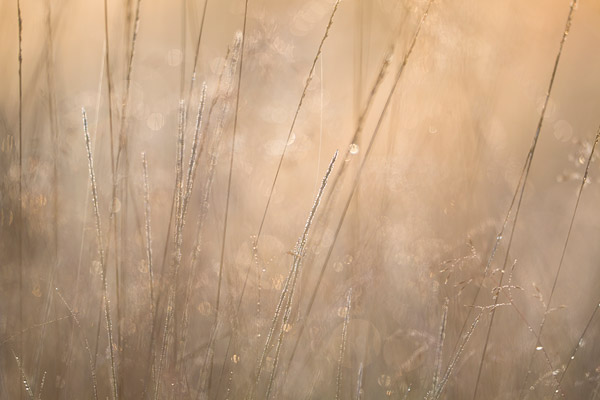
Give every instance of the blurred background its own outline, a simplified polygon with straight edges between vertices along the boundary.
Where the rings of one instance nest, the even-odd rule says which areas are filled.
[[[0,398],[192,398],[495,399],[600,398],[600,317],[594,318],[599,303],[600,171],[596,154],[590,158],[600,119],[600,2],[581,0],[574,6],[567,40],[560,46],[572,5],[569,0],[502,1],[428,0],[267,0],[94,0],[1,0],[0,9]],[[177,192],[178,176],[187,174],[204,81],[207,87],[193,188],[180,223],[177,214],[185,191]],[[86,110],[96,182],[103,256],[99,250],[81,107]],[[339,152],[303,250],[297,244],[335,150]],[[539,121],[542,126],[522,192],[522,174]],[[588,161],[590,174],[583,186],[567,244],[567,236]],[[185,142],[183,162],[177,163],[179,131]],[[109,299],[112,335],[108,335],[104,297]],[[559,48],[561,53],[546,108],[546,98]],[[147,160],[147,201],[141,152]],[[503,230],[513,195],[517,198]]]

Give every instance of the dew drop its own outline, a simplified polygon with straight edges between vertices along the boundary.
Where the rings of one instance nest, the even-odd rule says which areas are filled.
[[[148,117],[146,121],[147,126],[152,130],[154,131],[158,131],[162,129],[164,125],[165,121],[163,114],[156,112],[155,113],[151,113]]]
[[[287,146],[288,146],[292,145],[295,141],[296,140],[296,136],[293,132],[290,136],[288,141],[287,142]]]
[[[356,144],[354,143],[349,146],[349,153],[353,155],[354,155],[358,154],[359,150],[359,146]]]
[[[536,349],[538,351],[542,350],[543,348],[543,346],[537,346]]]
[[[573,360],[575,359],[575,356],[572,356],[570,357],[572,361]]]
[[[97,275],[100,275],[102,272],[102,266],[100,262],[101,261],[95,260],[92,262],[92,266],[94,271]]]
[[[200,303],[199,304],[197,307],[198,312],[202,315],[205,316],[209,315],[211,312],[211,304],[209,303],[210,302],[204,301]]]
[[[348,310],[347,311],[347,307],[340,307],[339,309],[338,307],[337,315],[341,318],[345,318]]]
[[[387,375],[383,374],[378,378],[378,384],[382,387],[389,387],[391,384],[391,377]]]
[[[240,359],[239,355],[235,354],[233,355],[232,355],[231,359],[234,364],[237,364],[240,360]]]
[[[114,213],[118,213],[121,209],[121,203],[119,199],[115,198],[113,202],[112,210],[110,210]]]
[[[344,268],[344,266],[342,262],[335,262],[333,266],[334,271],[340,273],[338,272],[342,272]]]
[[[167,61],[168,65],[174,67],[180,65],[183,59],[183,54],[181,50],[177,49],[172,49],[167,52]]]

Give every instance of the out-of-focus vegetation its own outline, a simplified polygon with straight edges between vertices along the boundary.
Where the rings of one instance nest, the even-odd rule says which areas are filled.
[[[324,399],[600,399],[599,295],[600,173],[596,146],[600,129],[600,4],[587,0],[484,1],[478,0],[205,0],[95,0],[5,0],[0,3],[0,393],[1,399]]]

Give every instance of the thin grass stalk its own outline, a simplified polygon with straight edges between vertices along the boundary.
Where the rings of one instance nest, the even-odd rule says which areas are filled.
[[[541,131],[547,107],[552,91],[563,48],[571,26],[572,17],[578,0],[573,0],[571,3],[565,26],[553,67],[542,109],[537,125],[532,144],[529,151],[524,164],[525,173],[521,187],[517,186],[515,193],[520,192],[512,228],[509,239],[502,271],[505,270],[508,257],[512,243],[514,233],[517,223],[522,201],[531,166]],[[495,315],[495,309],[493,309],[485,340],[482,356],[478,370],[476,382],[473,397],[474,400],[476,397],[487,349]],[[504,276],[504,272],[501,273],[500,286]],[[497,305],[498,298],[494,300]]]
[[[195,132],[193,140],[186,178],[185,189],[185,194],[183,200],[183,207],[181,213],[181,229],[183,229],[183,225],[185,221],[187,213],[187,209],[192,192],[196,168],[197,168],[199,154],[198,151],[198,144],[201,136],[203,115],[206,95],[206,84],[203,84],[203,88],[201,97],[201,101],[199,106],[196,121]],[[180,340],[181,347],[185,348],[185,342],[184,338],[187,330],[186,321],[184,321],[183,326],[184,331]],[[180,373],[183,354],[182,350],[176,362],[176,371]],[[179,259],[177,263],[177,268],[179,268],[181,261],[181,254],[179,254]],[[178,270],[176,271],[175,279],[177,279]],[[181,252],[181,243],[179,246],[179,252]],[[185,309],[184,311],[184,319],[185,317]],[[183,234],[180,231],[180,236]],[[180,238],[180,243],[182,238]]]
[[[203,32],[205,19],[207,10],[208,0],[205,0],[202,14],[200,26],[195,52],[192,70],[192,74],[190,86],[188,93],[188,107],[191,103],[194,86],[196,80],[197,66],[200,50],[201,41]]]
[[[273,365],[268,382],[265,399],[270,399],[278,368],[280,355],[285,335],[286,328],[289,323],[293,302],[294,296],[296,289],[297,278],[300,270],[300,262],[297,263],[294,263],[294,266],[292,270],[293,274],[289,291],[287,295],[287,303],[286,303],[283,315],[275,349],[275,353],[273,359]]]
[[[228,60],[223,67],[219,77],[219,81],[217,87],[217,93],[220,93],[221,85],[224,80],[228,82],[228,86],[226,86],[225,93],[221,98],[226,99],[230,93],[231,83],[231,77],[236,66],[235,55],[237,50],[238,36],[233,45],[233,51],[228,47],[226,60]],[[224,118],[228,108],[226,102],[224,101],[219,120],[217,124],[215,143],[219,144],[222,131],[224,127]],[[177,201],[178,184],[176,182],[171,206],[170,219],[167,231],[167,237],[170,236],[171,227]],[[158,325],[158,320],[155,318],[152,325],[150,338],[149,355],[149,360],[153,360],[154,336],[155,330]],[[207,121],[210,123],[214,107],[221,96],[217,96],[213,101],[209,110]],[[202,135],[199,145],[198,156],[202,153],[206,140],[207,135]],[[162,269],[164,269],[169,241],[167,240],[165,244],[163,256],[163,265]],[[155,302],[157,310],[161,299],[161,293],[159,293]],[[209,176],[214,174],[214,165],[209,167]],[[149,372],[154,372],[153,366],[154,362],[149,362]],[[204,204],[208,204],[208,191],[206,191]],[[199,241],[200,235],[201,225],[199,224],[197,236]],[[211,157],[211,160],[216,164],[217,157]],[[191,267],[193,273],[195,263],[193,259]],[[195,178],[196,170],[194,170],[192,176],[192,181]],[[196,257],[193,252],[191,257]],[[148,391],[145,387],[144,394]],[[185,297],[189,300],[189,295]],[[219,152],[213,152],[214,155]],[[212,185],[212,176],[210,179]]]
[[[362,399],[362,395],[364,391],[362,385],[363,387],[363,363],[361,362],[360,361],[357,376],[356,391],[355,398],[356,400],[360,400]]]
[[[41,379],[40,384],[38,391],[37,400],[41,400],[45,382],[46,375],[47,371],[44,371]]]
[[[241,47],[239,57],[239,62],[236,99],[235,104],[233,132],[232,134],[231,151],[226,194],[225,205],[225,210],[220,260],[219,269],[219,281],[217,289],[217,294],[215,310],[216,314],[215,318],[218,319],[220,300],[221,284],[221,280],[224,263],[226,238],[227,234],[231,186],[233,171],[233,166],[235,151],[235,145],[237,130],[240,94],[243,66],[245,37],[246,33],[248,6],[248,0],[245,0],[244,16],[243,23],[243,29],[241,37]]]
[[[141,0],[137,0],[134,24],[131,43],[131,48],[126,69],[125,90],[122,101],[119,139],[116,160],[112,155],[110,160],[115,162],[112,167],[113,175],[112,184],[111,209],[110,213],[109,224],[112,228],[113,232],[115,259],[115,267],[117,302],[117,315],[119,324],[117,325],[119,344],[119,351],[122,351],[122,328],[120,323],[122,316],[122,304],[121,300],[122,292],[123,269],[121,264],[126,253],[125,245],[126,241],[122,242],[123,246],[118,250],[117,235],[117,226],[115,206],[117,201],[117,197],[119,180],[119,175],[123,150],[125,150],[124,162],[126,171],[128,170],[127,147],[127,121],[130,89],[133,70],[133,63],[135,52],[140,20],[140,12]],[[127,172],[121,185],[122,197],[122,209],[127,210],[127,196],[128,176]],[[122,212],[120,220],[120,229],[121,237],[127,237],[126,229],[127,225],[126,212]],[[106,47],[107,55],[109,51],[109,43],[107,40]],[[107,24],[107,17],[105,12],[105,24]],[[117,258],[120,251],[121,259]],[[110,244],[110,236],[108,242]]]
[[[254,387],[258,386],[267,356],[272,343],[272,340],[276,330],[276,326],[283,310],[285,310],[284,305],[295,270],[294,268],[295,264],[293,264],[287,276],[272,318],[270,328],[267,334],[266,340],[260,357],[258,360],[254,382]]]
[[[232,95],[234,80],[234,74],[243,56],[243,49],[244,37],[242,33],[237,32],[235,36],[231,52],[231,57],[230,62],[225,74],[226,90],[222,105],[220,118],[218,122],[213,145],[213,154],[218,152],[218,148],[224,129],[225,117],[229,109],[229,105],[227,100]],[[215,330],[219,320],[219,312],[223,273],[223,259],[221,259],[218,276],[215,310],[215,315],[213,325]],[[208,389],[209,393],[212,381],[213,359],[211,356],[208,374]],[[229,197],[231,176],[229,176],[228,185],[228,195]],[[226,233],[227,219],[225,217],[224,228],[224,236]],[[228,213],[228,204],[225,213],[226,217]],[[232,165],[233,159],[230,159],[230,165]],[[239,77],[238,79],[238,93],[239,91]],[[209,350],[214,352],[214,349]],[[217,105],[216,102],[212,104]]]
[[[217,321],[217,324],[213,325],[210,336],[209,337],[209,341],[202,368],[200,372],[199,383],[196,398],[196,400],[203,400],[208,399],[207,387],[209,378],[208,373],[208,367],[214,357],[214,347],[217,333],[222,325],[222,321]]]
[[[367,98],[366,103],[358,118],[356,127],[349,145],[357,143],[363,130],[366,118],[370,111],[377,94],[389,70],[399,39],[402,29],[399,29],[392,42],[389,46],[381,63],[378,74]],[[334,192],[337,184],[344,175],[347,169],[347,163],[342,163],[339,168],[339,172],[334,176],[332,181],[330,184],[331,188],[331,192]],[[329,210],[333,197],[330,197],[325,200],[325,208]],[[350,154],[350,146],[348,146],[344,159],[348,158]]]
[[[179,109],[178,130],[176,152],[176,219],[176,228],[174,234],[175,255],[169,276],[170,283],[168,287],[168,298],[163,329],[161,350],[155,377],[154,398],[156,400],[160,397],[160,384],[162,376],[162,371],[168,346],[168,334],[170,322],[173,316],[174,308],[176,277],[177,264],[181,259],[181,251],[180,247],[181,243],[183,199],[184,182],[183,177],[183,165],[185,121],[185,105],[183,100],[180,100]]]
[[[179,243],[181,219],[182,215],[184,191],[183,166],[184,153],[185,149],[185,139],[184,135],[185,131],[185,104],[184,100],[180,100],[179,107],[179,115],[178,130],[176,152],[176,185],[177,189],[176,198],[176,228],[174,238],[174,242],[176,249]]]
[[[208,174],[208,178],[205,184],[204,191],[204,197],[202,203],[197,225],[198,225],[195,245],[192,254],[190,264],[190,277],[186,290],[183,323],[183,351],[185,355],[187,333],[187,329],[189,317],[189,307],[191,296],[191,287],[195,277],[195,268],[199,255],[200,257],[202,242],[202,229],[208,213],[208,200],[211,191],[216,163],[216,157],[212,156],[209,166]]]
[[[433,390],[438,386],[442,370],[443,356],[443,348],[445,339],[446,331],[447,318],[448,312],[449,298],[446,298],[443,306],[442,317],[440,325],[440,329],[438,337],[438,343],[436,353],[434,375],[432,386]]]
[[[202,241],[202,230],[208,211],[208,200],[211,191],[215,168],[219,152],[218,150],[223,128],[225,114],[227,113],[228,107],[224,102],[219,121],[217,124],[217,130],[209,159],[207,176],[208,176],[204,189],[204,197],[197,225],[196,242],[191,256],[190,267],[190,278],[186,290],[183,322],[184,330],[187,333],[188,313],[192,281],[195,274],[195,269],[200,252]],[[220,93],[223,82],[225,80],[231,81],[231,74],[235,69],[233,61],[233,53],[237,52],[235,42],[232,50],[231,46],[228,50],[225,58],[227,61],[223,66],[219,75],[216,93]],[[221,97],[225,101],[229,95],[231,86],[225,89],[225,96],[217,96],[212,100],[207,119],[210,124],[213,111]],[[204,147],[207,135],[202,135],[198,153],[200,155]],[[167,253],[166,245],[163,257],[163,264]],[[194,179],[196,172],[195,168],[191,179]],[[227,70],[230,74],[226,75]],[[171,220],[173,214],[171,211]]]
[[[541,337],[542,331],[550,308],[550,304],[556,287],[568,245],[581,197],[584,187],[588,179],[590,166],[598,143],[600,139],[600,128],[599,126],[590,153],[587,160],[584,173],[577,195],[575,206],[574,206],[564,244],[562,249],[561,256],[547,304],[538,332],[538,336]],[[569,366],[580,346],[581,341],[589,326],[589,323],[588,323],[570,356],[562,375],[559,380],[559,384],[561,382]],[[595,307],[592,316],[589,320],[590,322],[596,312],[598,307]],[[539,339],[536,345],[536,347],[539,346]]]
[[[216,104],[222,96],[219,96],[223,79],[229,63],[230,58],[231,48],[228,48],[225,58],[227,61],[220,72],[216,92],[217,94],[211,103],[211,107],[209,109],[208,115],[206,119],[209,124],[212,119],[213,111]],[[167,237],[170,237],[171,233],[171,228],[173,223],[173,219],[175,215],[175,207],[177,191],[177,186],[175,186],[171,205],[169,221],[167,228]],[[169,241],[165,241],[165,245],[163,251],[161,270],[161,276],[163,270],[164,270],[168,254],[168,249]],[[202,134],[199,146],[198,154],[201,155],[203,151],[207,136]],[[157,299],[158,304],[160,301],[160,293]],[[194,172],[193,180],[195,178],[196,170]],[[192,96],[190,92],[190,98]]]
[[[112,390],[112,396],[114,400],[118,400],[118,392],[116,371],[114,351],[113,331],[110,309],[110,301],[108,295],[108,285],[106,273],[106,262],[104,252],[104,246],[102,236],[102,231],[99,210],[98,198],[91,146],[86,113],[82,107],[82,113],[85,141],[87,153],[89,172],[92,194],[92,201],[96,227],[96,238],[102,273],[102,280],[103,300],[105,313],[105,321],[107,329],[109,346],[111,370]]]
[[[544,347],[539,335],[535,331],[521,310],[517,307],[511,294],[511,288],[519,288],[518,286],[514,286],[511,284],[514,271],[516,264],[516,259],[511,269],[509,276],[509,280],[507,285],[498,286],[493,289],[492,293],[499,295],[500,292],[504,292],[509,302],[510,303],[497,303],[486,307],[492,310],[503,304],[511,306],[526,326],[528,330],[540,344],[542,353],[545,361],[548,367],[549,371],[555,371],[554,367],[545,346]],[[560,381],[553,375],[552,375],[558,387],[560,388]]]
[[[453,356],[444,374],[436,388],[434,389],[432,399],[434,400],[438,400],[440,397],[460,358],[476,327],[479,322],[482,315],[485,309],[482,308],[475,318],[468,331],[463,336],[457,352]]]
[[[77,264],[75,276],[75,302],[79,295],[79,288],[81,280],[81,268],[83,263],[84,245],[87,232],[88,220],[88,213],[84,213],[81,226],[78,257],[77,258]],[[59,373],[64,376],[68,375],[71,366],[73,343],[75,330],[74,327],[70,330],[66,345],[67,351],[66,361],[64,364],[64,371],[62,366],[59,370]],[[99,72],[96,106],[96,115],[100,115],[100,106],[102,95],[102,87],[105,64],[104,62],[105,56],[100,57],[101,68]],[[102,325],[102,316],[104,311],[102,303],[98,309],[97,332],[95,345],[94,362],[97,353],[100,335],[100,329]],[[88,188],[85,193],[85,199],[83,204],[86,208],[90,200],[91,190]],[[96,146],[99,137],[95,135],[92,145],[96,147],[94,151],[97,153],[100,146]],[[98,130],[99,118],[97,117],[95,121],[95,129]],[[107,260],[109,257],[109,249],[107,246]],[[59,144],[55,142],[55,147]],[[102,53],[104,55],[104,48]],[[69,394],[67,390],[67,396]]]
[[[185,83],[185,78],[186,56],[186,45],[187,23],[186,0],[181,0],[181,44],[182,60],[180,66],[180,91],[179,98],[183,99]],[[189,98],[188,101],[192,101]]]
[[[351,311],[352,297],[352,288],[350,288],[347,295],[346,313],[344,317],[344,321],[342,331],[340,349],[338,360],[337,370],[336,385],[336,400],[340,400],[341,398],[342,387],[343,369],[343,365],[346,347],[348,332],[348,326],[350,318]]]
[[[91,349],[87,338],[82,328],[79,320],[76,314],[64,298],[57,287],[55,290],[63,303],[81,334],[82,338],[84,342],[84,346],[88,355],[88,359],[90,370],[92,382],[92,387],[95,400],[98,400],[98,391],[97,378],[94,359],[93,360]]]
[[[143,182],[144,192],[144,204],[145,226],[146,252],[146,258],[148,266],[149,274],[151,308],[152,319],[154,319],[154,279],[153,274],[152,251],[151,219],[151,206],[149,192],[150,192],[148,178],[147,166],[146,153],[142,151]]]
[[[167,334],[169,324],[174,317],[175,307],[175,297],[178,273],[182,256],[181,251],[183,236],[183,230],[187,209],[192,192],[193,186],[193,179],[198,159],[198,144],[200,139],[202,124],[202,116],[204,108],[206,91],[206,85],[204,85],[202,93],[202,99],[198,111],[196,122],[196,127],[191,150],[190,159],[188,163],[188,168],[185,181],[183,174],[184,138],[185,126],[185,106],[182,100],[180,104],[180,126],[178,139],[177,164],[178,198],[176,202],[177,206],[177,223],[175,237],[175,256],[173,274],[170,290],[167,308],[167,313],[163,335],[163,342],[158,372],[156,379],[155,398],[159,395],[160,381],[163,361],[165,356],[168,344]],[[179,362],[180,358],[175,353],[176,361],[176,371],[180,370]]]
[[[223,232],[221,242],[221,250],[219,266],[219,277],[218,281],[216,302],[215,309],[215,320],[219,320],[220,304],[220,298],[222,283],[227,235],[231,189],[231,185],[233,176],[233,169],[237,131],[238,124],[239,108],[244,56],[244,49],[246,34],[248,10],[248,0],[245,0],[244,7],[243,25],[241,39],[241,46],[239,60],[235,106],[231,147],[225,204],[225,210],[223,226]],[[214,366],[212,359],[209,370],[209,377],[212,377],[212,373]],[[210,384],[213,380],[209,380],[209,385],[208,389],[210,393]],[[220,382],[221,377],[218,378]]]
[[[180,220],[177,243],[179,252],[178,250],[177,256],[179,257],[176,263],[177,270],[175,272],[176,276],[181,263],[181,248],[183,229],[186,219],[189,202],[192,194],[194,181],[199,155],[199,143],[203,135],[201,134],[206,93],[206,84],[204,84],[202,91],[200,104],[198,108],[194,135],[188,165],[185,182],[184,184],[183,175],[181,178],[181,186],[182,194],[180,216]]]
[[[22,363],[18,356],[15,354],[14,350],[11,349],[14,358],[17,364],[18,369],[20,373],[22,381],[22,383],[29,398],[29,399],[33,400],[35,399],[33,391],[29,383],[28,382],[26,375],[22,366]]]
[[[105,51],[106,77],[107,78],[108,102],[109,129],[110,135],[110,153],[111,163],[112,179],[115,179],[114,141],[113,118],[112,109],[113,111],[112,98],[112,76],[110,70],[110,52],[108,26],[108,0],[104,0],[104,33],[106,46]]]
[[[67,316],[60,317],[52,320],[37,324],[32,325],[16,333],[10,335],[6,337],[0,341],[0,347],[12,340],[36,328],[39,328],[45,326],[67,319],[71,317],[70,315],[65,315]]]
[[[22,132],[23,124],[23,102],[22,79],[22,45],[23,39],[22,35],[23,29],[23,22],[21,12],[20,0],[17,0],[18,34],[18,91],[19,95],[18,106],[18,116],[19,120],[18,125],[19,144],[18,151],[18,171],[19,176],[18,193],[18,216],[19,226],[17,230],[18,235],[17,240],[18,251],[19,281],[19,330],[23,330],[23,229],[24,227],[22,190],[23,186],[23,162],[22,158],[23,152],[23,148],[22,144],[23,138]],[[21,337],[18,344],[20,354],[23,354],[23,343]],[[22,396],[22,386],[19,384],[20,395]]]
[[[115,250],[115,267],[117,304],[118,328],[119,350],[122,351],[122,327],[120,323],[122,316],[122,307],[123,305],[121,301],[122,291],[123,270],[122,263],[126,253],[126,243],[123,239],[121,248],[117,250],[117,223],[115,213],[115,207],[117,198],[121,160],[124,157],[125,171],[124,179],[121,183],[122,203],[123,211],[120,218],[120,230],[121,238],[127,237],[127,217],[126,219],[127,199],[128,173],[129,165],[127,155],[127,136],[126,131],[128,128],[127,123],[130,89],[133,70],[133,62],[135,53],[140,20],[140,12],[141,0],[137,0],[135,17],[131,43],[131,49],[128,60],[125,84],[126,86],[122,101],[119,140],[117,153],[113,168],[113,185],[109,223],[112,227]],[[121,259],[117,259],[120,249]],[[107,52],[109,51],[107,41]],[[125,153],[122,158],[123,151]]]
[[[576,344],[563,370],[563,372],[559,380],[559,385],[564,378],[566,374],[568,369],[575,359],[576,354],[582,345],[582,342],[597,312],[600,307],[600,300],[599,298],[595,305],[593,311],[590,316],[582,332],[579,336]]]
[[[115,249],[114,248],[115,255],[117,295],[117,310],[119,318],[121,313],[120,292],[120,278],[121,272],[120,263],[117,257],[119,251],[117,248],[117,230],[115,214],[115,206],[117,198],[117,188],[119,180],[118,177],[122,150],[126,145],[125,126],[127,118],[130,84],[133,68],[133,62],[135,51],[135,45],[139,26],[140,8],[141,0],[137,0],[136,15],[132,37],[131,50],[127,68],[126,85],[121,111],[121,121],[117,154],[112,169],[113,173],[112,186],[111,207],[109,217],[109,225],[112,229],[109,233],[108,243],[110,243],[110,233],[112,233]],[[122,234],[126,224],[126,220],[123,215],[121,223],[121,228]],[[119,340],[121,341],[121,327],[119,324],[118,329]],[[99,332],[98,328],[96,342],[96,354],[98,344]],[[97,326],[100,326],[101,313],[100,312]]]
[[[315,288],[312,292],[304,319],[307,320],[312,310],[316,296],[324,276],[327,265],[331,256],[353,197],[356,191],[360,177],[372,148],[380,129],[384,118],[390,106],[394,94],[410,57],[413,51],[422,28],[427,18],[433,0],[429,0],[422,14],[407,51],[400,65],[397,70],[395,78],[380,115],[366,150],[364,158],[358,168],[357,174],[353,180],[351,190],[344,206],[334,234],[332,243],[329,247],[326,257],[321,267]],[[306,322],[300,326],[297,338],[288,363],[288,368],[292,361],[306,325]]]
[[[341,0],[336,0],[323,36],[319,44],[316,55],[315,55],[298,104],[295,111],[292,121],[282,152],[270,190],[267,201],[255,240],[255,244],[257,247],[259,241],[270,204],[273,194],[276,182],[277,181],[290,139],[294,129],[297,119],[309,86],[313,78],[316,65],[322,52],[323,46],[329,34],[330,28],[332,27],[334,18]]]
[[[133,72],[133,63],[135,52],[140,21],[140,16],[141,0],[137,0],[134,26],[132,34],[131,49],[128,60],[125,84],[126,85],[121,107],[121,115],[119,139],[117,154],[114,170],[116,174],[118,174],[121,151],[125,145],[126,137],[126,124],[128,111],[130,87],[131,85],[131,79]]]
[[[47,37],[46,62],[46,82],[48,90],[48,114],[49,118],[51,135],[53,139],[53,172],[52,176],[53,182],[53,220],[54,251],[52,257],[52,266],[48,273],[48,281],[46,295],[42,317],[42,321],[48,321],[50,317],[50,311],[53,298],[53,292],[52,288],[58,261],[58,170],[57,166],[58,152],[58,131],[55,108],[56,108],[54,84],[53,53],[53,38],[51,5],[49,0],[46,3],[47,9],[46,17]],[[33,378],[33,382],[37,382],[40,372],[42,363],[39,361],[43,358],[44,345],[46,342],[46,325],[42,325],[39,342],[36,347],[36,351],[34,359],[35,371]],[[41,390],[37,389],[38,395],[41,395]]]
[[[267,389],[265,398],[269,399],[275,378],[280,353],[283,342],[285,331],[285,327],[289,322],[297,279],[305,252],[311,226],[329,178],[338,155],[338,151],[336,151],[328,167],[310,212],[302,234],[298,240],[293,253],[293,262],[291,270],[291,280],[289,289],[288,300],[284,312],[274,357],[273,366]],[[287,286],[282,291],[282,297],[284,297],[287,291]],[[258,381],[258,379],[253,386],[255,387]],[[263,349],[263,354],[266,352]]]

